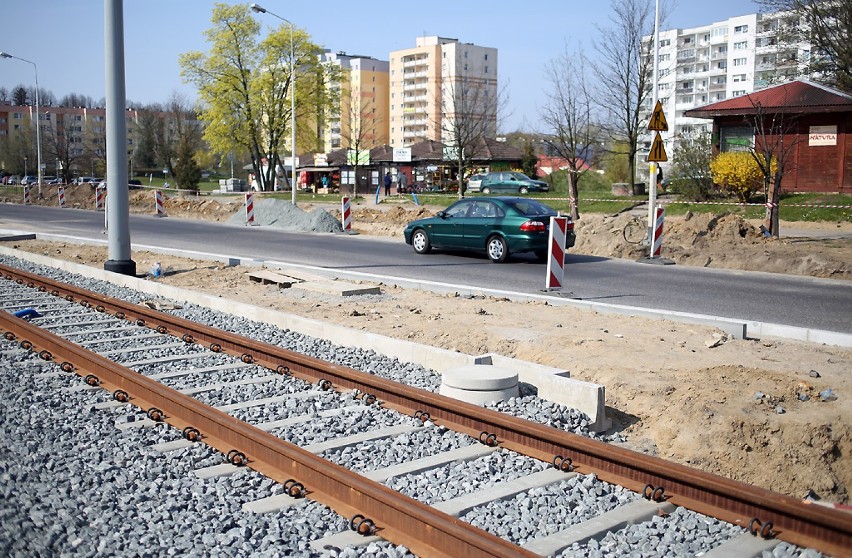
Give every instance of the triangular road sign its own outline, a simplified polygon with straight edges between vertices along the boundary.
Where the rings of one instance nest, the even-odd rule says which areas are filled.
[[[663,111],[661,102],[658,100],[648,125],[648,130],[655,131],[668,131],[668,125]]]
[[[655,137],[648,158],[648,162],[667,162],[667,156],[661,136],[659,132],[656,132]]]

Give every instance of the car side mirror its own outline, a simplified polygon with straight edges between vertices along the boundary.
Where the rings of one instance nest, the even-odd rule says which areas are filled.
[[[447,215],[445,211],[440,211],[435,215],[438,217],[442,219],[446,219],[447,217]]]

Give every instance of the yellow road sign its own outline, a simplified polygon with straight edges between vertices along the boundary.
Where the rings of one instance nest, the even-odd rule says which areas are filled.
[[[661,102],[658,99],[648,125],[648,130],[653,131],[668,131],[668,125],[663,111]]]
[[[658,130],[655,135],[655,137],[648,158],[648,162],[667,162],[667,156],[661,136]]]

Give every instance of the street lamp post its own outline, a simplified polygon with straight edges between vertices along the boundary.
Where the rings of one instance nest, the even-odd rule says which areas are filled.
[[[35,117],[36,121],[37,147],[37,162],[38,166],[37,170],[38,182],[38,194],[40,199],[42,196],[42,173],[41,152],[40,129],[40,104],[38,80],[37,65],[33,62],[10,54],[5,52],[0,52],[0,57],[5,58],[16,59],[33,65],[35,73],[35,90],[36,110]]]
[[[290,33],[290,50],[291,98],[291,146],[292,150],[291,165],[291,174],[292,204],[296,206],[296,193],[297,189],[296,174],[296,127],[295,104],[295,62],[294,39],[294,24],[285,18],[271,12],[257,4],[251,4],[251,10],[257,13],[261,13],[268,14],[285,22],[289,25]]]

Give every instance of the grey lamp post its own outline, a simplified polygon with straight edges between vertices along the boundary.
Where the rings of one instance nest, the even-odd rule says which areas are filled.
[[[268,14],[281,20],[288,24],[290,29],[290,50],[291,62],[290,66],[291,78],[291,130],[292,134],[291,139],[292,156],[291,161],[291,174],[292,204],[296,206],[296,193],[297,189],[296,174],[296,127],[295,104],[295,62],[294,39],[294,25],[289,20],[271,12],[257,4],[251,4],[251,10],[257,13],[261,13]]]
[[[40,199],[42,196],[42,173],[41,152],[40,129],[40,104],[38,80],[37,69],[37,65],[33,62],[10,54],[5,52],[0,52],[0,57],[19,60],[33,65],[35,73],[35,83],[36,117],[37,151],[37,162],[38,166],[37,170],[38,182],[38,193]]]

